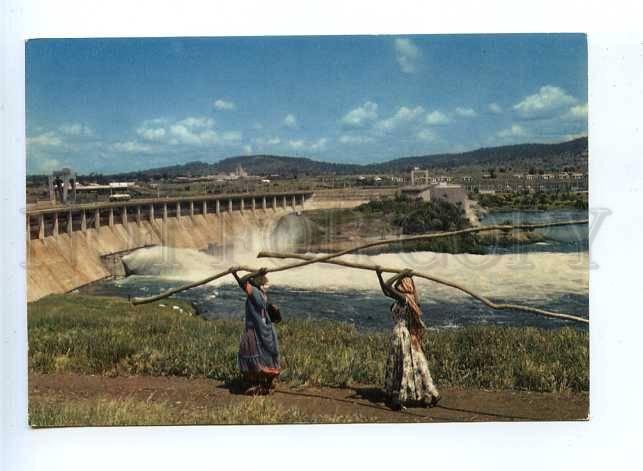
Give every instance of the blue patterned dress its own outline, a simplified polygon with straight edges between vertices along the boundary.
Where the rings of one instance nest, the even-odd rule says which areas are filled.
[[[267,297],[259,288],[253,286],[251,292],[247,297],[245,308],[245,329],[241,335],[238,356],[238,366],[242,373],[266,373],[272,375],[278,375],[280,370],[279,361],[279,349],[277,336],[274,326],[267,313]]]

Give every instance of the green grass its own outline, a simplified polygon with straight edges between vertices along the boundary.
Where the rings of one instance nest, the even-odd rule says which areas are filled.
[[[374,420],[360,414],[342,415],[308,414],[294,408],[284,408],[267,397],[254,397],[247,401],[216,407],[182,407],[170,402],[157,402],[149,403],[143,400],[129,399],[113,400],[105,398],[77,399],[60,402],[39,398],[29,400],[29,424],[34,427],[112,426],[147,425],[206,425],[221,424],[225,425],[305,423],[345,423],[366,422]]]
[[[83,374],[119,375],[169,375],[210,378],[228,382],[237,379],[236,356],[242,322],[229,320],[208,321],[193,315],[189,305],[176,299],[133,307],[124,299],[75,295],[51,295],[28,306],[29,370],[40,373],[71,372]],[[587,391],[589,387],[588,333],[571,328],[552,330],[479,326],[445,331],[429,331],[425,337],[425,349],[433,376],[439,386],[491,389],[508,389],[553,392]],[[290,319],[278,325],[284,369],[281,379],[289,383],[343,387],[352,384],[382,385],[389,340],[387,333],[360,333],[348,324],[319,321],[303,321]],[[179,306],[183,311],[175,310],[171,306]]]
[[[499,211],[524,210],[537,210],[584,209],[588,209],[588,198],[587,193],[555,192],[542,192],[530,193],[526,192],[518,193],[480,194],[473,193],[469,195],[475,199],[484,207],[490,210]]]

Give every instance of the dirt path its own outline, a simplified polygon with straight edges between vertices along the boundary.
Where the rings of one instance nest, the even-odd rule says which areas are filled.
[[[587,418],[589,403],[588,394],[572,394],[568,395],[511,391],[485,391],[481,390],[441,389],[443,399],[437,407],[429,409],[421,408],[409,408],[400,412],[391,411],[384,405],[379,388],[371,386],[357,386],[350,388],[296,388],[280,383],[271,397],[276,404],[286,408],[295,408],[312,415],[348,415],[359,414],[377,422],[422,422],[580,420]],[[29,374],[29,398],[35,400],[62,401],[104,398],[117,400],[126,398],[150,402],[160,402],[172,404],[178,408],[202,409],[229,405],[241,401],[249,401],[248,397],[232,391],[221,382],[200,378],[134,376],[113,378],[101,376],[58,374],[49,375]]]

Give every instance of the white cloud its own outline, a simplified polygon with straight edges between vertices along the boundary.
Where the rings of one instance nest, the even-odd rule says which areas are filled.
[[[325,150],[328,140],[327,138],[320,138],[320,139],[310,142],[304,139],[290,140],[287,143],[290,148],[294,150],[305,151],[316,151]]]
[[[438,136],[433,130],[424,128],[426,129],[424,129],[420,130],[416,135],[419,140],[430,142],[434,142],[438,140]]]
[[[455,109],[455,113],[459,116],[466,118],[473,118],[477,116],[477,114],[475,110],[471,108],[458,107]]]
[[[368,136],[350,135],[343,135],[339,137],[339,142],[343,144],[363,144],[373,142],[374,139]]]
[[[413,122],[425,112],[424,108],[420,106],[414,108],[410,108],[402,106],[398,110],[392,117],[381,121],[376,124],[377,129],[383,131],[390,131],[395,129],[402,125]]]
[[[501,106],[494,102],[494,103],[489,104],[488,107],[489,111],[496,114],[502,113],[502,111],[503,111]]]
[[[176,121],[172,121],[165,119],[157,119],[144,121],[136,131],[139,136],[147,141],[170,145],[186,145],[190,146],[221,145],[231,143],[236,143],[242,139],[242,133],[234,130],[226,131],[220,133],[215,130],[215,121],[210,117],[189,117]]]
[[[236,109],[236,105],[233,101],[229,101],[222,99],[217,99],[213,104],[214,108],[221,111],[230,110],[234,110]]]
[[[518,114],[524,118],[542,118],[551,117],[559,112],[563,109],[576,104],[577,100],[573,97],[567,94],[564,90],[559,87],[547,85],[540,88],[538,93],[528,96],[512,107]]]
[[[66,135],[73,136],[93,136],[95,132],[91,128],[81,123],[69,123],[63,125],[59,127],[60,132]]]
[[[221,139],[225,141],[236,142],[241,140],[242,138],[242,133],[238,131],[226,131],[221,134]]]
[[[275,136],[271,137],[261,137],[254,139],[254,141],[257,145],[262,146],[274,146],[278,145],[282,143],[282,141],[279,137]]]
[[[292,114],[288,114],[284,119],[283,124],[287,127],[291,128],[295,128],[298,126],[298,122],[296,116]]]
[[[508,144],[530,142],[560,142],[588,135],[584,121],[562,119],[559,115],[554,118],[549,119],[521,121],[501,130],[489,137],[488,142],[495,144]]]
[[[524,127],[517,124],[512,124],[512,126],[508,128],[501,130],[497,133],[497,136],[503,139],[518,137],[523,137],[528,135],[528,133]]]
[[[261,148],[272,147],[279,146],[277,145],[282,144],[282,139],[277,136],[273,136],[269,137],[258,137],[253,140],[257,147],[261,149]]]
[[[580,138],[587,138],[587,133],[574,133],[570,134],[566,134],[564,137],[564,140],[568,141]]]
[[[63,141],[58,134],[52,131],[49,131],[36,136],[27,138],[27,145],[33,145],[47,147],[57,147],[63,145]]]
[[[348,127],[361,127],[376,120],[378,117],[378,104],[368,101],[362,105],[350,111],[340,119],[340,123]]]
[[[266,141],[267,144],[272,145],[277,145],[281,143],[281,139],[278,137],[271,137],[273,138],[268,138]]]
[[[167,135],[166,125],[168,124],[168,120],[164,119],[153,119],[151,120],[145,120],[141,125],[136,131],[137,134],[143,138],[150,141],[155,141],[159,142],[164,140]]]
[[[433,126],[441,125],[449,124],[452,120],[444,113],[438,110],[436,110],[427,114],[425,121],[427,125],[435,125]]]
[[[251,145],[245,145],[244,144],[243,149],[246,155],[247,154],[251,154],[253,151],[253,149]]]
[[[205,144],[213,144],[217,142],[217,133],[211,129],[201,130],[196,130],[184,124],[175,124],[169,127],[170,135],[174,137],[169,143],[176,144],[180,144],[195,145],[199,146]]]
[[[185,126],[190,128],[203,129],[208,129],[214,127],[215,123],[212,118],[202,117],[188,117],[184,119],[177,122],[176,124]]]
[[[289,147],[296,150],[301,149],[305,146],[305,140],[301,139],[302,140],[289,140],[288,143]]]
[[[159,141],[163,140],[167,133],[166,132],[165,128],[148,128],[142,127],[137,129],[137,133],[142,137],[147,140],[154,141]]]
[[[573,106],[564,114],[563,114],[562,118],[568,120],[583,120],[587,119],[588,113],[588,104],[578,104],[580,105]]]
[[[315,142],[310,145],[310,150],[312,151],[316,151],[325,149],[328,139],[326,138],[320,138]]]
[[[141,143],[137,141],[128,141],[124,142],[117,142],[112,145],[112,148],[114,151],[128,153],[147,153],[152,151],[152,148],[149,144]]]
[[[409,39],[403,38],[397,38],[395,42],[396,59],[401,69],[404,73],[412,73],[416,71],[417,67],[417,62],[421,56],[419,48]]]

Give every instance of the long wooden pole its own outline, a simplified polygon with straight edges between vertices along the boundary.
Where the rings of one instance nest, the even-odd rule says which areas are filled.
[[[455,282],[424,273],[411,270],[410,274],[416,277],[423,278],[444,285],[457,289],[471,296],[491,308],[497,310],[514,310],[532,313],[554,318],[574,321],[589,324],[589,319],[568,314],[553,312],[531,307],[513,304],[496,303],[466,287]],[[320,263],[334,264],[347,267],[374,271],[379,268],[382,272],[395,273],[399,273],[403,271],[401,269],[351,262],[340,260],[325,260]],[[293,253],[263,252],[258,256],[270,258],[291,258],[305,260],[314,260],[316,257]]]
[[[231,268],[195,282],[175,288],[170,289],[158,295],[142,298],[134,298],[131,300],[131,304],[135,305],[148,303],[163,299],[172,295],[207,283],[232,273]],[[254,268],[242,267],[238,267],[240,271],[257,271]]]
[[[550,223],[511,225],[498,225],[470,228],[461,230],[437,233],[387,239],[374,241],[338,252],[308,259],[303,261],[284,265],[278,267],[267,269],[265,273],[272,272],[278,272],[301,267],[316,263],[323,262],[340,256],[376,246],[385,245],[395,243],[450,237],[463,234],[499,230],[509,231],[512,230],[531,230],[539,228],[586,224],[589,220],[577,220],[575,221],[566,221]],[[206,278],[180,287],[174,288],[155,296],[144,298],[134,298],[131,304],[141,304],[156,301],[172,295],[204,284],[231,273],[229,269]],[[245,269],[248,267],[240,267],[240,270],[249,271],[256,273],[255,269]],[[260,252],[257,257],[261,257],[267,252]]]
[[[399,243],[447,237],[471,233],[475,233],[496,230],[510,231],[511,230],[531,230],[539,228],[575,225],[587,224],[589,220],[577,220],[573,221],[565,221],[550,223],[511,225],[495,225],[445,232],[387,239],[370,242],[362,245],[350,248],[334,253],[312,258],[302,262],[285,265],[267,270],[270,272],[277,272],[300,267],[329,260],[340,256],[359,251],[376,246]],[[267,252],[260,252],[257,257],[261,257]]]

